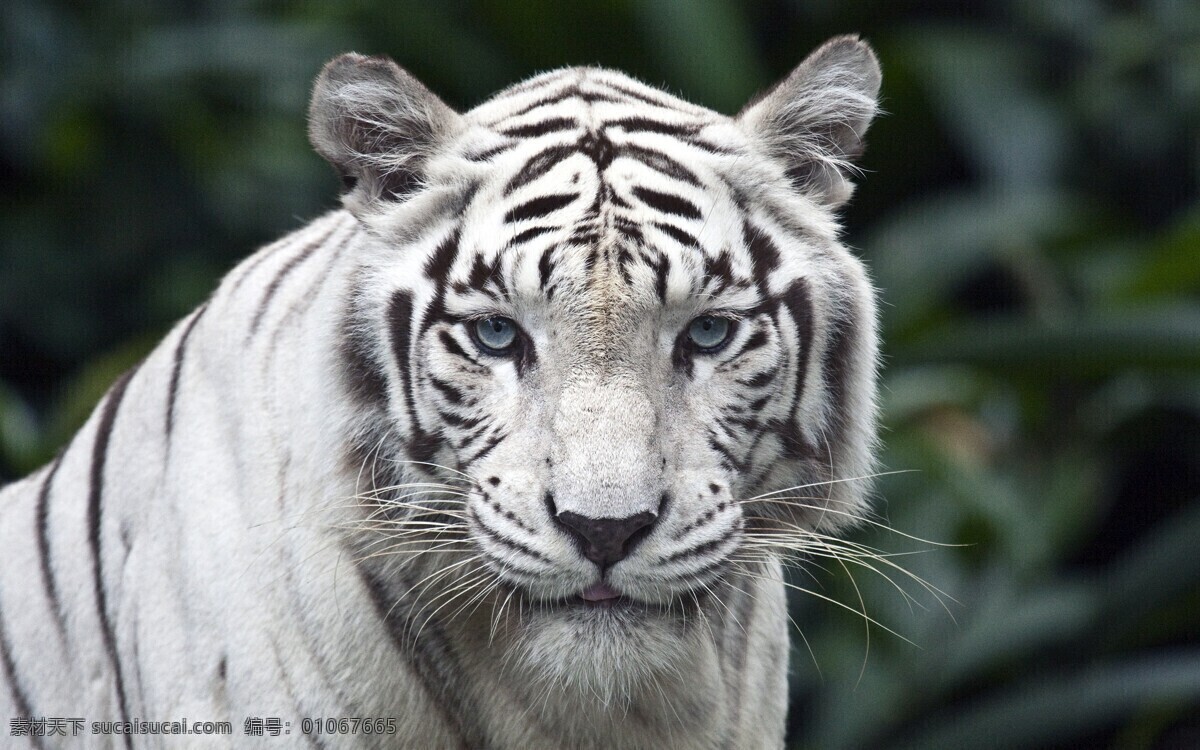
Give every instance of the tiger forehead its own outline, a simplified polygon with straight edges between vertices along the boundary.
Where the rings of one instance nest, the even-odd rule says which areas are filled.
[[[711,200],[704,210],[687,198],[647,187],[639,179],[605,178],[585,165],[573,164],[570,173],[590,172],[584,179],[546,181],[537,191],[513,201],[494,201],[480,194],[468,211],[474,216],[486,216],[488,220],[467,222],[461,252],[448,278],[457,294],[480,293],[498,302],[551,301],[570,306],[611,305],[643,310],[656,305],[713,301],[723,294],[756,289],[754,262],[744,240],[737,208],[727,201]]]
[[[735,139],[720,138],[721,147],[709,142],[705,128],[729,121],[716,113],[687,103],[614,72],[591,68],[574,68],[551,73],[507,89],[467,115],[494,137],[465,142],[460,153],[481,166],[480,180],[465,209],[463,252],[448,272],[457,294],[479,293],[497,302],[554,300],[561,307],[638,311],[656,304],[686,302],[699,295],[707,297],[750,283],[751,264],[740,241],[740,212],[717,168],[721,157],[740,149]]]

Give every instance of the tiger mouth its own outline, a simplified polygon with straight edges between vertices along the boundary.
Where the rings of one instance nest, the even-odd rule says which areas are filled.
[[[649,607],[628,597],[621,596],[599,601],[588,600],[581,596],[566,600],[565,604],[571,608],[589,611],[622,610],[649,609]]]
[[[605,613],[620,614],[637,617],[647,616],[689,619],[705,606],[713,594],[710,587],[700,587],[662,599],[638,596],[617,588],[601,579],[574,592],[555,595],[540,594],[523,583],[505,579],[500,585],[501,591],[507,591],[509,596],[515,595],[518,609],[528,607],[534,612],[564,615],[594,613],[598,616]]]
[[[588,603],[598,605],[603,605],[624,598],[622,593],[602,580],[594,583],[585,588],[579,595],[579,598]]]
[[[574,607],[586,610],[610,610],[617,609],[628,610],[637,607],[640,603],[625,595],[602,580],[588,586],[576,596],[568,600]]]
[[[616,610],[629,611],[654,609],[653,605],[638,601],[626,595],[603,580],[600,580],[586,587],[577,594],[551,600],[546,603],[557,609],[568,609],[584,611],[597,611]]]
[[[647,601],[630,596],[604,584],[593,584],[577,594],[552,599],[542,600],[541,604],[549,610],[564,613],[593,613],[599,616],[605,614],[622,615],[640,617],[657,617],[668,616],[674,618],[689,616],[692,611],[700,606],[702,595],[677,598],[669,602]],[[598,585],[604,585],[604,590],[597,590]]]

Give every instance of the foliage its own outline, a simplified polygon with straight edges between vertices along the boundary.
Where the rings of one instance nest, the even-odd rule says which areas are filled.
[[[390,53],[456,106],[466,107],[533,71],[573,62],[611,65],[730,113],[828,35],[858,30],[880,50],[887,115],[872,130],[864,180],[846,217],[849,241],[866,257],[884,297],[886,467],[906,471],[881,477],[879,510],[887,526],[937,543],[923,543],[869,525],[854,540],[902,556],[890,558],[940,589],[945,603],[883,567],[919,604],[913,607],[885,578],[861,568],[802,564],[792,582],[866,613],[896,636],[821,598],[796,592],[792,612],[807,641],[795,637],[790,738],[796,748],[1139,746],[1200,746],[1200,554],[1200,264],[1200,5],[1170,0],[1139,4],[999,2],[974,11],[952,2],[882,4],[646,0],[302,3],[79,3],[9,0],[0,9],[0,166],[5,176],[0,217],[0,479],[13,479],[47,459],[80,423],[115,373],[136,359],[247,250],[333,205],[336,183],[304,142],[306,88],[323,60],[344,49]]]

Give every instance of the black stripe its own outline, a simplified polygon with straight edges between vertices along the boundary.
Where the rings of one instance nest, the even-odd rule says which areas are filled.
[[[509,143],[490,148],[480,152],[467,154],[465,158],[473,162],[485,162],[490,160],[499,154],[503,153],[510,150],[518,143],[514,141]]]
[[[683,246],[688,247],[698,247],[699,245],[697,238],[689,233],[679,228],[669,224],[655,222],[653,226],[674,239]]]
[[[394,358],[401,378],[401,386],[413,432],[421,432],[418,424],[415,404],[410,386],[410,351],[413,304],[412,295],[406,291],[397,291],[392,296],[388,309],[388,323]]]
[[[710,428],[707,442],[710,447],[720,455],[722,463],[727,465],[727,468],[740,472],[744,471],[744,466],[730,450],[717,439],[715,432]]]
[[[37,499],[36,511],[37,531],[37,544],[41,573],[46,593],[54,611],[56,628],[65,643],[65,617],[61,601],[58,594],[56,582],[52,567],[49,543],[49,525],[48,521],[49,501],[55,476],[60,468],[65,454],[65,450],[54,459],[41,486]]]
[[[234,295],[238,289],[254,272],[259,266],[277,254],[291,249],[298,243],[296,239],[284,237],[277,244],[269,246],[247,260],[245,269],[232,283],[228,292],[230,296]]]
[[[696,186],[702,185],[697,176],[680,162],[663,152],[630,143],[620,145],[618,149],[618,156],[633,159],[671,178]]]
[[[580,91],[576,96],[586,103],[591,104],[596,102],[617,103],[626,103],[621,98],[594,91]]]
[[[341,325],[342,335],[338,347],[342,362],[341,373],[343,383],[348,393],[356,403],[369,408],[383,408],[388,402],[386,376],[373,354],[374,349],[373,344],[363,324],[357,322],[352,314],[346,314]]]
[[[118,411],[132,378],[137,371],[136,367],[126,373],[114,384],[102,408],[94,445],[89,481],[89,492],[87,510],[88,538],[93,567],[93,586],[105,649],[114,673],[114,679],[121,722],[128,721],[128,710],[124,683],[112,624],[108,614],[107,590],[103,575],[101,540],[101,522],[105,471],[108,455],[108,449]],[[132,746],[128,735],[123,735],[126,748]]]
[[[354,225],[339,242],[326,253],[328,257],[322,270],[313,274],[313,278],[303,291],[294,291],[292,296],[294,300],[281,317],[281,322],[305,314],[318,299],[321,288],[327,285],[331,272],[340,259],[344,251],[358,235],[358,226]],[[284,325],[278,325],[272,332],[268,357],[273,357],[280,338],[285,329]]]
[[[738,349],[731,353],[726,357],[727,361],[732,361],[742,356],[748,352],[752,351],[766,345],[769,339],[767,333],[760,328],[749,336]]]
[[[656,285],[656,293],[660,301],[665,302],[667,294],[667,286],[671,265],[669,256],[662,254],[655,265],[656,277],[655,281]]]
[[[513,511],[504,509],[499,502],[491,498],[486,491],[482,493],[484,502],[486,505],[490,506],[493,511],[526,532],[533,533],[531,529],[525,524],[520,519]],[[498,483],[498,478],[492,477]]]
[[[465,469],[469,467],[480,460],[491,452],[507,436],[503,434],[498,434],[490,440],[474,455],[462,462]]]
[[[654,96],[634,90],[613,82],[606,81],[602,83],[604,87],[628,97],[657,107],[674,111],[679,111],[674,102],[665,94]]]
[[[456,230],[449,236],[438,247],[425,264],[424,270],[427,277],[437,282],[442,283],[448,278],[458,254],[459,246],[459,232]]]
[[[538,108],[561,102],[578,94],[578,87],[575,85],[570,85],[560,91],[537,100],[514,112],[508,115],[505,120],[515,119],[524,115]]]
[[[439,415],[443,421],[452,426],[462,429],[469,430],[478,426],[486,420],[486,416],[481,415],[475,416],[463,416],[455,412],[449,410],[445,410],[435,407]]]
[[[252,320],[249,331],[250,337],[257,331],[271,300],[286,277],[301,263],[309,257],[331,237],[338,227],[335,223],[323,236],[307,245],[298,253],[286,261],[269,283]]]
[[[573,118],[549,118],[549,119],[526,125],[518,126],[501,131],[503,135],[520,138],[527,138],[540,136],[550,132],[554,132],[572,129],[580,126]]]
[[[598,246],[592,246],[588,252],[584,259],[584,268],[585,274],[590,275],[600,259],[602,248]]]
[[[12,656],[12,652],[4,626],[3,617],[3,608],[0,608],[0,666],[4,670],[3,674],[10,687],[10,693],[18,717],[28,718],[32,716],[31,708],[27,697],[19,682],[15,663]],[[35,736],[34,742],[39,747],[43,746]]]
[[[833,429],[830,442],[834,445],[840,445],[846,411],[847,382],[851,375],[851,361],[852,347],[861,323],[862,311],[860,304],[850,299],[840,320],[834,322],[829,341],[822,363],[826,382],[833,405],[832,414]],[[849,283],[845,282],[844,286],[849,287]]]
[[[507,292],[507,288],[499,271],[499,265],[502,257],[498,253],[490,264],[484,263],[482,255],[475,255],[466,283],[467,288],[483,291],[488,282],[492,282],[498,285],[502,292]]]
[[[772,399],[772,395],[766,395],[749,403],[747,409],[750,413],[755,414],[761,412]]]
[[[704,259],[704,276],[710,287],[710,293],[715,294],[732,285],[735,279],[731,256],[726,250],[722,250],[714,259],[706,255]]]
[[[719,557],[716,559],[702,565],[698,568],[694,570],[676,575],[664,576],[658,580],[662,582],[671,582],[686,581],[693,582],[714,571],[728,566],[729,562],[727,558]]]
[[[515,366],[518,377],[524,377],[528,371],[536,365],[538,359],[534,342],[522,330],[521,335],[521,343],[514,361]]]
[[[756,389],[765,387],[773,381],[777,375],[778,370],[768,370],[755,375],[748,380],[737,379],[737,383]]]
[[[503,196],[507,197],[516,190],[530,183],[544,175],[560,162],[575,152],[573,147],[566,145],[556,145],[544,150],[527,161],[525,165],[505,186],[503,190]]]
[[[640,227],[625,217],[619,216],[613,217],[613,226],[623,237],[635,244],[641,244],[643,240],[643,235]],[[628,255],[628,248],[623,248],[622,251]]]
[[[761,329],[757,331],[746,341],[741,353],[743,354],[752,350],[760,348],[768,343],[768,337],[767,332]]]
[[[605,123],[605,127],[620,127],[629,133],[640,132],[649,132],[667,135],[683,139],[695,134],[698,130],[697,126],[680,125],[644,117],[629,117]]]
[[[494,529],[484,522],[480,516],[476,513],[474,517],[481,529],[486,533],[488,537],[502,546],[518,552],[537,560],[545,562],[549,562],[545,556],[501,532]]]
[[[589,157],[594,163],[598,171],[603,172],[612,162],[616,154],[616,149],[610,140],[602,133],[588,132],[581,138],[576,147],[581,152]]]
[[[632,276],[629,267],[633,260],[633,256],[629,249],[624,243],[620,243],[617,248],[617,253],[615,263],[625,285],[632,285]]]
[[[797,279],[789,287],[781,299],[782,304],[794,321],[800,340],[798,344],[795,387],[787,413],[782,422],[773,422],[772,427],[781,439],[785,457],[799,459],[814,455],[814,447],[803,437],[796,414],[805,391],[811,354],[813,317],[813,309],[807,283],[804,279]],[[835,415],[842,407],[841,402],[835,398]]]
[[[472,431],[467,433],[464,437],[455,444],[455,448],[460,454],[472,446],[485,434],[492,429],[492,425],[489,421],[481,424]]]
[[[442,393],[444,399],[449,403],[457,405],[463,402],[463,392],[451,385],[441,380],[434,376],[429,376],[429,383],[437,390]]]
[[[508,223],[544,216],[569,204],[579,197],[579,193],[557,194],[538,197],[525,202],[509,210],[503,220]]]
[[[813,309],[807,282],[802,278],[794,281],[783,295],[781,301],[794,322],[800,339],[798,343],[799,349],[797,356],[797,375],[796,386],[790,410],[793,417],[803,395],[810,357],[813,321]]]
[[[463,750],[484,750],[491,746],[475,719],[483,715],[468,696],[452,689],[462,678],[462,671],[457,658],[437,622],[430,622],[421,633],[421,641],[411,637],[422,623],[417,620],[421,613],[420,604],[403,597],[393,604],[389,603],[387,590],[383,582],[361,563],[359,571],[379,619],[391,637],[396,648],[404,657],[422,683],[434,707],[438,709],[445,724],[457,734]]]
[[[600,232],[598,228],[590,224],[586,224],[576,228],[569,239],[570,243],[579,246],[591,246],[599,242]],[[587,270],[591,270],[594,260],[589,260],[587,266]]]
[[[187,342],[196,324],[206,311],[209,303],[205,301],[196,311],[186,325],[178,341],[174,352],[172,369],[168,392],[165,431],[168,444],[172,435],[178,391]]]
[[[522,244],[541,235],[554,231],[559,228],[552,226],[536,226],[524,230],[513,237],[509,244],[510,247]]]
[[[661,212],[692,219],[700,219],[702,215],[699,208],[683,197],[638,186],[633,188],[632,192],[641,201],[652,208]]]
[[[617,103],[622,103],[624,100],[603,93],[591,91],[581,91],[578,86],[574,84],[564,88],[558,92],[537,100],[514,112],[507,116],[506,120],[514,119],[525,115],[539,108],[560,103],[569,99],[576,98],[590,104],[599,101]]]
[[[780,253],[766,233],[746,221],[743,225],[743,241],[751,256],[753,276],[761,294],[765,297],[767,293],[767,276],[778,268],[780,261]]]
[[[739,408],[738,412],[723,412],[723,416],[721,421],[727,422],[730,426],[740,428],[742,432],[742,442],[744,445],[749,437],[750,442],[756,442],[758,438],[758,434],[762,431],[762,425],[758,419],[754,416],[737,416],[734,414],[744,412]]]
[[[3,675],[9,685],[16,716],[12,717],[5,717],[6,719],[25,718],[33,718],[32,710],[28,699],[20,683],[13,658],[11,647],[7,637],[2,616],[4,608],[0,608],[0,667],[3,671]],[[40,737],[36,735],[30,735],[30,740],[34,747],[41,749],[45,746]]]
[[[733,530],[728,530],[722,535],[715,539],[695,545],[691,547],[666,557],[662,562],[667,563],[676,562],[693,558],[708,554],[719,549],[723,545],[730,540],[733,535]]]
[[[815,458],[818,454],[817,447],[810,442],[802,432],[798,420],[793,416],[778,420],[772,420],[768,425],[770,430],[779,440],[784,457],[797,460]],[[817,467],[824,479],[832,479],[832,476],[827,476],[828,470],[827,462],[823,460]]]
[[[438,332],[439,340],[448,353],[467,360],[473,363],[477,364],[477,360],[466,352],[454,337],[448,330],[443,329]]]

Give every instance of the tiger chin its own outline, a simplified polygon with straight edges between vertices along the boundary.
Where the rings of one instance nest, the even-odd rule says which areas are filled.
[[[204,746],[256,746],[247,718],[276,717],[323,747],[520,748],[766,748],[783,746],[789,650],[783,560],[822,550],[865,513],[875,445],[877,344],[874,293],[861,262],[840,243],[836,212],[852,194],[851,173],[875,110],[881,74],[874,53],[856,37],[838,37],[813,52],[790,75],[731,117],[698,107],[611,70],[572,67],[537,76],[459,114],[389,59],[346,54],[328,63],[315,83],[309,114],[309,139],[343,179],[342,206],[244,260],[146,359],[117,381],[82,429],[48,466],[0,491],[0,715],[124,722],[189,720],[231,723],[233,734],[203,737]],[[313,718],[390,720],[380,731],[311,732]],[[169,746],[161,734],[90,736],[91,747]],[[72,738],[13,736],[31,747],[71,747]]]

